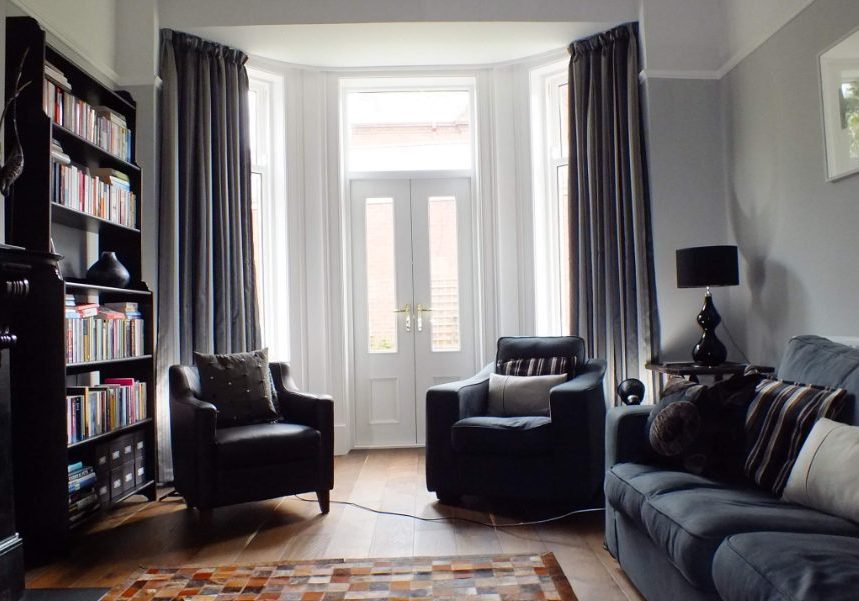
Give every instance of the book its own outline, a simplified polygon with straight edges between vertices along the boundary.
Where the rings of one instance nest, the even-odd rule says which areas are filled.
[[[121,386],[133,386],[137,381],[133,378],[107,378],[103,380],[105,384],[112,385],[110,384]]]
[[[98,502],[98,495],[93,491],[91,491],[79,499],[69,504],[69,512],[72,514],[79,512],[95,504]]]
[[[139,312],[139,304],[136,302],[115,302],[113,303],[105,303],[104,307],[105,306],[110,309],[124,313],[133,312]]]
[[[92,317],[98,314],[99,305],[95,304],[84,304],[80,305],[76,305],[75,310],[80,318]]]
[[[70,156],[65,153],[60,145],[53,139],[51,147],[51,158],[61,164],[68,165],[72,162]]]
[[[69,483],[80,479],[92,474],[94,470],[91,466],[86,466],[78,470],[69,474],[68,477]]]
[[[107,320],[120,319],[126,319],[126,315],[118,311],[115,311],[104,306],[98,306],[96,314],[97,319]]]
[[[71,474],[72,472],[76,472],[84,468],[82,460],[77,462],[72,464],[68,464],[68,473]]]
[[[74,514],[69,516],[69,522],[71,526],[73,526],[81,521],[97,512],[101,507],[100,503],[96,503]]]
[[[69,81],[62,71],[50,63],[45,60],[44,67],[44,75],[65,90],[71,92],[71,86]]]
[[[88,487],[93,486],[96,482],[97,478],[94,473],[91,473],[79,479],[69,482],[69,493],[79,491]]]
[[[114,124],[124,128],[127,127],[126,119],[120,114],[106,106],[95,106],[94,108],[96,115],[107,119]]]

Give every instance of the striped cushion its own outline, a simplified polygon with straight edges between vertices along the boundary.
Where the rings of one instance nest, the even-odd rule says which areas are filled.
[[[764,379],[756,386],[756,395],[748,409],[745,426],[749,446],[744,469],[745,474],[763,488],[768,490],[780,496],[802,446],[817,420],[823,417],[834,419],[842,407],[847,391],[840,389],[828,389],[769,379]]]
[[[577,358],[573,356],[571,357],[556,357],[522,358],[512,359],[505,361],[497,361],[496,368],[496,373],[501,375],[524,376],[533,376],[567,374],[570,378],[574,376]]]

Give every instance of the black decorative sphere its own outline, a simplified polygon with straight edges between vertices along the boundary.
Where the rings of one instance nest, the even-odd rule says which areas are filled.
[[[94,284],[119,288],[125,288],[130,282],[130,273],[126,268],[117,258],[115,252],[104,251],[98,261],[91,265],[87,271],[87,282]]]
[[[623,381],[618,385],[616,391],[622,402],[627,405],[639,405],[643,401],[645,393],[645,386],[639,379],[631,378]]]

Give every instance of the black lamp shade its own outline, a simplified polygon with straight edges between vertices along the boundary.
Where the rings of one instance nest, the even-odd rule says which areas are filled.
[[[677,284],[678,288],[691,288],[711,286],[731,286],[739,284],[738,261],[737,246],[722,245],[724,246],[707,246],[678,249],[676,253],[676,264]]]

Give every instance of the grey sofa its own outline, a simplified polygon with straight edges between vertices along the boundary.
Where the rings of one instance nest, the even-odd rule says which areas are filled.
[[[200,399],[200,382],[197,367],[171,365],[169,372],[171,434],[174,466],[174,481],[177,491],[182,494],[188,507],[206,510],[221,506],[307,492],[316,492],[322,513],[328,513],[330,491],[333,487],[333,402],[330,396],[306,393],[298,390],[286,363],[270,363],[270,368],[281,415],[286,416],[280,422],[216,428],[217,411],[214,405]]]
[[[503,337],[498,340],[496,361],[520,358],[564,356],[577,358],[576,376],[550,391],[550,416],[494,417],[486,415],[490,373],[495,371],[495,362],[470,379],[431,387],[426,394],[427,429],[426,460],[427,487],[443,502],[454,502],[462,494],[545,501],[562,501],[577,506],[600,506],[604,451],[605,407],[603,384],[606,362],[600,359],[587,359],[584,340],[578,337]]]
[[[647,601],[843,601],[859,599],[859,524],[781,500],[749,484],[731,484],[653,465],[645,426],[650,407],[612,409],[607,419],[606,450],[606,545]],[[850,394],[842,421],[859,426],[859,350],[816,336],[802,336],[790,340],[776,376],[789,381],[845,388]]]

